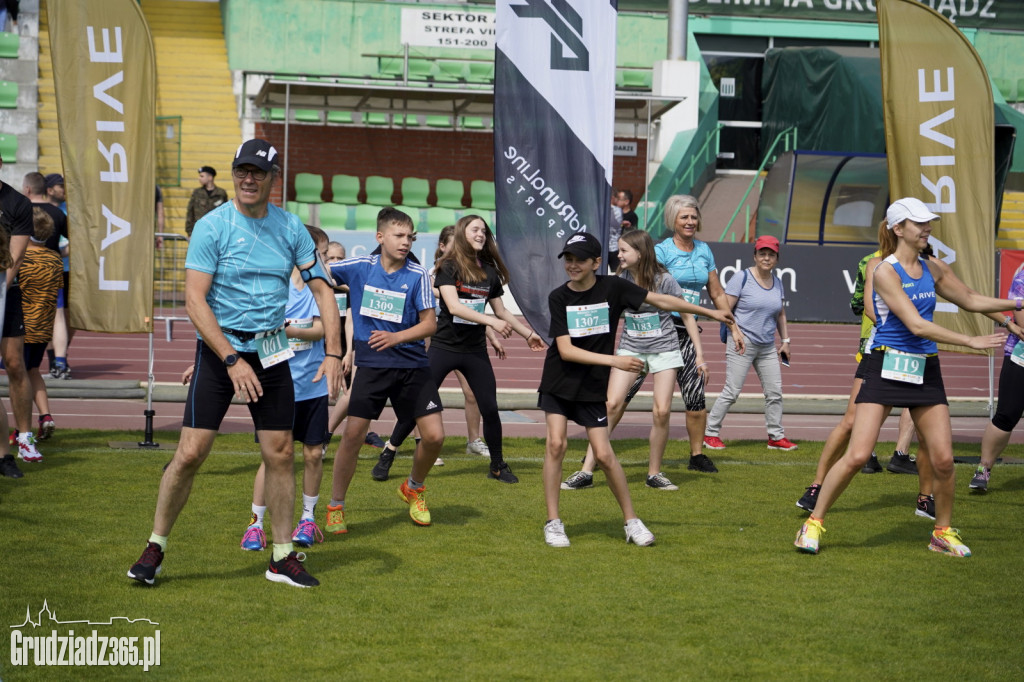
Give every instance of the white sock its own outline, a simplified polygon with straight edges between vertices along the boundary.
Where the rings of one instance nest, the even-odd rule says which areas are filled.
[[[308,496],[303,494],[302,498],[303,504],[303,510],[301,520],[314,520],[315,518],[314,512],[320,496]]]
[[[255,519],[250,525],[255,525],[262,528],[263,524],[263,520],[266,510],[266,506],[258,506],[254,503],[251,508]]]

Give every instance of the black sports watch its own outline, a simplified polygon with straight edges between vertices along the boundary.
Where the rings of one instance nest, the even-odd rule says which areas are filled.
[[[228,368],[233,367],[237,362],[239,360],[239,356],[236,354],[229,354],[223,359],[224,365]]]

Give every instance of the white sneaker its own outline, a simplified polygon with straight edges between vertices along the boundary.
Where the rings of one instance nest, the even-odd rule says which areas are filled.
[[[565,532],[564,525],[559,519],[554,519],[546,523],[544,527],[544,535],[546,544],[552,547],[569,547],[570,543],[569,539]]]
[[[41,462],[43,458],[35,446],[36,441],[32,432],[24,432],[19,434],[17,438],[18,450],[18,454],[21,459],[27,462]]]
[[[434,466],[444,466],[444,462],[442,458],[438,457],[435,461]]]
[[[631,541],[638,546],[647,546],[652,545],[655,541],[655,537],[638,517],[627,521],[624,527],[627,544]]]
[[[486,457],[490,456],[489,446],[480,438],[478,438],[473,441],[467,443],[466,449],[466,453],[472,455],[477,455]]]

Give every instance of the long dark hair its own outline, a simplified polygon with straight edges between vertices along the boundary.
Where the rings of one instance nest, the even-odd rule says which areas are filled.
[[[458,277],[469,282],[481,282],[487,277],[477,261],[488,264],[494,268],[503,286],[509,282],[509,272],[500,255],[492,232],[486,221],[480,215],[470,214],[462,217],[455,224],[452,244],[441,258],[440,263],[452,262]],[[475,220],[481,220],[485,229],[485,242],[482,250],[478,253],[466,238],[466,228]]]

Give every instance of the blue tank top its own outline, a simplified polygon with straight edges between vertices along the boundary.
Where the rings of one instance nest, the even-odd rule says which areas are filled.
[[[876,290],[873,295],[873,302],[877,323],[871,347],[873,350],[883,346],[910,353],[932,354],[937,352],[937,345],[934,341],[917,336],[910,332],[901,320],[892,312]],[[917,279],[910,277],[893,254],[882,261],[891,264],[901,280],[904,293],[908,296],[923,319],[932,321],[936,303],[934,281],[927,262],[920,258],[923,270],[922,276]]]

